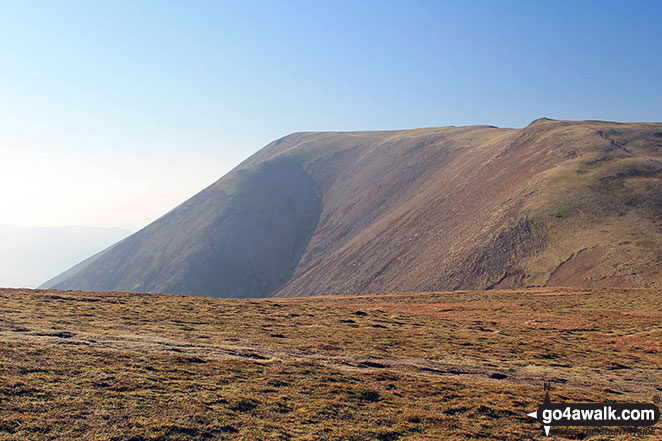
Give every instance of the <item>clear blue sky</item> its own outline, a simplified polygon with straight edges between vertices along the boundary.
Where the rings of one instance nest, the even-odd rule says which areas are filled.
[[[0,222],[27,225],[87,224],[139,228],[210,183],[269,141],[294,131],[325,130],[391,129],[446,125],[485,124],[518,128],[541,116],[563,119],[601,119],[625,121],[662,121],[662,2],[656,1],[523,1],[349,2],[151,1],[11,1],[0,4],[0,179],[3,195]]]

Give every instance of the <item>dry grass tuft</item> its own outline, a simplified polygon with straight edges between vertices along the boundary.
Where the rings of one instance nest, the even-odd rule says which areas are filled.
[[[552,382],[554,400],[648,401],[662,389],[659,313],[662,306],[660,291],[636,289],[558,289],[382,295],[256,300],[231,300],[154,294],[98,293],[0,289],[0,440],[358,440],[543,439],[540,426],[524,415],[541,403],[543,381]]]

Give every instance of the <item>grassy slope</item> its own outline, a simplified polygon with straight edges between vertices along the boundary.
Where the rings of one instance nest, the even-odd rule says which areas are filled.
[[[659,287],[662,281],[662,124],[626,124],[586,121],[574,122],[541,119],[520,130],[482,126],[433,128],[385,132],[345,132],[297,133],[269,144],[216,183],[122,243],[79,272],[54,287],[106,290],[172,292],[231,297],[279,295],[284,296],[430,290],[504,288],[520,286],[624,286]]]
[[[656,290],[588,289],[430,293],[286,299],[232,300],[170,295],[13,290],[0,290],[0,440],[197,440],[201,439],[300,440],[544,439],[540,426],[524,415],[541,403],[543,380],[553,383],[553,400],[646,401],[661,393],[662,294]]]
[[[585,140],[575,146],[568,160],[547,172],[539,195],[526,202],[531,215],[548,226],[551,236],[547,250],[525,265],[531,277],[529,283],[549,283],[550,277],[562,262],[571,263],[578,253],[593,254],[596,259],[587,258],[583,269],[580,261],[575,264],[575,271],[565,270],[565,278],[553,279],[550,284],[581,285],[660,286],[662,273],[662,133],[660,124],[624,124],[591,122],[571,127],[561,125],[546,136],[555,137],[561,142],[568,142],[562,137]]]
[[[318,227],[290,282],[278,295],[312,295],[322,293],[352,293],[425,289],[454,289],[527,286],[660,286],[662,272],[662,124],[630,124],[539,120],[520,131],[487,127],[434,128],[394,133],[368,149],[355,149],[309,170],[322,184],[324,206]]]

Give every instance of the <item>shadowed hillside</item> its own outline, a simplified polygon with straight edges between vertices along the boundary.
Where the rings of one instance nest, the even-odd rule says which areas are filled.
[[[541,119],[520,130],[481,126],[433,128],[387,132],[297,133],[271,143],[207,189],[57,283],[43,286],[68,289],[170,292],[229,297],[343,294],[390,291],[477,289],[534,286],[598,286],[653,287],[662,284],[662,123],[567,122]]]

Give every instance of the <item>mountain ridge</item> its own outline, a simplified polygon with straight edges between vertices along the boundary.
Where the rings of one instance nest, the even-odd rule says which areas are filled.
[[[116,246],[82,270],[48,288],[169,292],[229,297],[251,297],[429,290],[504,288],[532,286],[658,286],[662,281],[662,222],[662,124],[551,120],[543,117],[518,130],[483,125],[368,132],[298,132],[273,141],[203,191]]]

